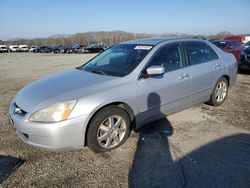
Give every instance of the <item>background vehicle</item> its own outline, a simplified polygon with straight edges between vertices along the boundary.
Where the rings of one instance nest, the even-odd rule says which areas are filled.
[[[83,53],[86,46],[87,45],[76,45],[74,46],[73,47],[73,52],[76,53]]]
[[[47,46],[43,46],[39,47],[33,50],[33,53],[48,53],[49,51],[49,47]]]
[[[145,124],[205,101],[214,106],[220,106],[225,100],[229,89],[234,85],[237,75],[237,66],[235,57],[231,54],[224,52],[207,41],[196,39],[156,38],[154,39],[134,40],[115,45],[89,61],[88,63],[76,68],[35,82],[19,91],[10,106],[9,111],[11,121],[16,128],[18,136],[25,142],[32,145],[55,150],[69,148],[81,148],[86,145],[95,152],[102,152],[111,150],[123,144],[129,136],[132,128],[139,128]]]
[[[39,47],[35,46],[31,46],[29,51],[32,52],[34,52],[32,51],[38,48]]]
[[[74,50],[73,46],[69,45],[64,45],[66,46],[62,46],[60,49],[60,53],[73,53],[74,51]]]
[[[224,40],[238,41],[238,42],[242,43],[242,44],[247,42],[250,41],[250,36],[228,36],[230,37],[225,37]]]
[[[249,47],[245,49],[241,52],[240,61],[238,67],[239,71],[246,70],[250,70],[250,47]]]
[[[245,43],[246,43],[250,41],[250,36],[245,36],[244,44]]]
[[[19,52],[19,48],[18,45],[9,45],[9,52]]]
[[[225,37],[224,40],[236,41],[240,43],[244,43],[245,39],[245,37],[239,36],[228,36],[230,37]]]
[[[245,43],[244,46],[246,48],[250,47],[250,41],[249,41]]]
[[[104,51],[104,48],[100,45],[92,45],[87,47],[82,51],[85,53],[99,53]]]
[[[19,52],[28,52],[29,50],[27,46],[28,45],[19,45],[18,48],[19,48]]]
[[[8,51],[7,46],[5,45],[0,45],[0,53],[7,53]]]
[[[212,43],[223,50],[223,51],[234,54],[234,55],[236,58],[239,63],[241,51],[244,50],[244,47],[241,43],[237,41],[225,40],[219,40],[217,41],[212,41]]]
[[[47,52],[50,53],[60,53],[61,48],[63,47],[59,45],[52,45],[54,46],[49,46]]]

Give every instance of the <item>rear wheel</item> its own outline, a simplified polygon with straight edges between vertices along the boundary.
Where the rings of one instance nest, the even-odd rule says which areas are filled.
[[[103,152],[105,152],[120,146],[126,141],[131,131],[131,128],[130,123],[131,125],[130,119],[126,111],[120,107],[112,106],[113,107],[108,107],[103,109],[96,114],[92,120],[89,126],[89,128],[87,134],[87,144],[90,149],[94,152],[98,153]]]
[[[228,82],[226,78],[225,77],[221,77],[217,82],[210,97],[210,101],[209,99],[208,104],[215,106],[218,106],[222,104],[225,100],[227,96],[228,92]]]

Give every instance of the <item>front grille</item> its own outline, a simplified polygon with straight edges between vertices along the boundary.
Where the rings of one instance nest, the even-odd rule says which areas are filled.
[[[14,103],[13,108],[13,114],[16,114],[21,116],[25,116],[27,113],[27,112],[23,110],[18,106],[16,105],[18,104]]]

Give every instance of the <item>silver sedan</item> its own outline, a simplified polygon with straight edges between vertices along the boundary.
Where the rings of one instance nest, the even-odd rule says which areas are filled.
[[[94,152],[104,152],[122,145],[129,136],[132,129],[137,129],[145,124],[173,113],[180,111],[196,104],[205,102],[215,106],[221,105],[226,99],[229,88],[233,86],[236,80],[237,67],[236,60],[233,55],[224,52],[209,42],[197,39],[163,38],[152,38],[129,41],[118,44],[106,50],[85,64],[74,69],[63,72],[32,83],[20,90],[10,104],[9,113],[10,120],[21,140],[28,144],[35,146],[53,150],[62,150],[87,146]]]

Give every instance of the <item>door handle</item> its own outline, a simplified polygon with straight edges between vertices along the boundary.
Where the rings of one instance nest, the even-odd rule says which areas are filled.
[[[191,75],[187,74],[182,74],[178,77],[181,79],[185,79],[189,77]]]
[[[219,68],[220,66],[220,64],[217,64],[212,67],[214,68]]]

